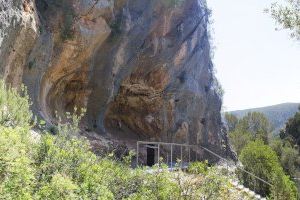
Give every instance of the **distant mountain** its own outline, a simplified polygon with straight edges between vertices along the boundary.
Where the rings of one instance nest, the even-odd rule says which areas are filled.
[[[264,114],[269,120],[272,124],[274,128],[274,134],[278,134],[281,128],[283,128],[288,119],[294,115],[298,110],[300,103],[282,103],[284,104],[280,104],[271,106],[256,108],[243,110],[231,111],[230,113],[234,114],[235,115],[239,118],[241,118],[247,114],[249,112],[260,112]]]

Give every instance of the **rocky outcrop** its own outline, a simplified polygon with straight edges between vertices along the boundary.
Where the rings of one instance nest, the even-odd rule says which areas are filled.
[[[220,153],[224,152],[223,145],[227,136],[221,132],[221,98],[213,72],[213,65],[211,61],[209,35],[207,27],[209,13],[204,0],[62,0],[40,0],[35,2],[31,0],[11,0],[6,3],[7,11],[3,6],[0,16],[5,22],[0,31],[1,39],[0,65],[5,79],[16,86],[23,82],[28,88],[33,104],[34,112],[51,123],[55,123],[55,110],[60,116],[67,111],[72,111],[74,106],[88,108],[82,127],[89,131],[94,131],[103,136],[123,141],[133,141],[142,139],[195,144],[201,144],[213,148]]]
[[[26,1],[6,0],[2,0],[0,4],[0,71],[1,77],[5,79],[9,83],[16,87],[18,87],[22,81],[23,71],[24,66],[27,64],[27,59],[38,37],[38,32],[37,27],[38,19],[34,5],[32,2],[25,0]]]

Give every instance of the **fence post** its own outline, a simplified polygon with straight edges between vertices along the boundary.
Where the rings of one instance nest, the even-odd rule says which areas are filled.
[[[158,142],[158,167],[160,167],[160,144]]]
[[[190,164],[191,155],[190,154],[190,146],[188,146],[189,159],[188,164]]]
[[[256,190],[256,178],[254,178],[254,189],[253,189],[255,193],[257,193]]]
[[[136,165],[138,168],[139,162],[139,142],[137,142],[137,150],[136,161]]]
[[[226,161],[227,172],[227,176],[229,176],[229,172],[228,161]]]
[[[169,158],[169,154],[167,153],[166,163],[168,164]]]
[[[173,169],[173,145],[171,143],[171,172]]]
[[[182,155],[183,151],[182,150],[182,145],[181,147],[181,170],[183,167],[183,159]]]

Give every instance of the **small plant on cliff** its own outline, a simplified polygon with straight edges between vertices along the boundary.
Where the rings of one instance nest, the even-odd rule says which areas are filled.
[[[109,38],[111,42],[112,42],[116,41],[118,37],[122,32],[121,28],[122,24],[122,20],[121,16],[116,16],[116,18],[109,24],[111,31],[110,38]]]
[[[174,7],[179,6],[185,1],[183,0],[165,0],[161,1],[163,2],[165,6],[170,7]]]
[[[74,39],[75,32],[74,29],[75,15],[72,10],[67,10],[65,14],[64,13],[63,26],[61,32],[61,36],[63,40],[69,40]]]

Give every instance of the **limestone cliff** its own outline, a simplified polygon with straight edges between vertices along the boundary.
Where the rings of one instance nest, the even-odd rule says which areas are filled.
[[[8,82],[18,87],[22,82],[27,86],[32,100],[34,112],[51,123],[55,123],[54,112],[58,111],[59,116],[75,107],[87,107],[87,113],[83,123],[83,128],[109,138],[126,141],[142,139],[195,144],[202,144],[210,147],[219,153],[224,152],[223,145],[226,141],[226,136],[221,130],[222,125],[220,113],[221,99],[213,72],[213,66],[210,55],[210,46],[208,28],[208,12],[205,0],[37,0],[1,0],[0,9],[0,60],[1,74]]]

